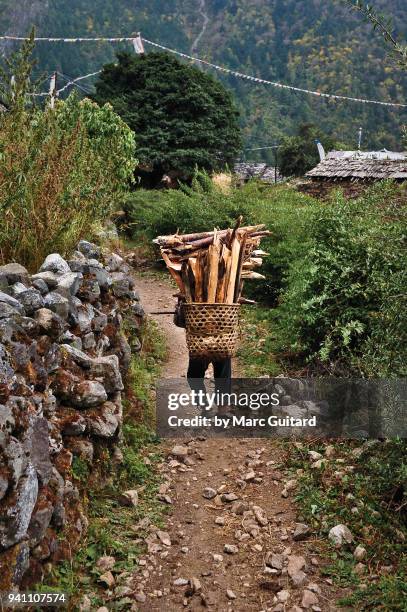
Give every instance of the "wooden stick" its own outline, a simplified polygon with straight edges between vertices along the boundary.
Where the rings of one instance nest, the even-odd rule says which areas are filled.
[[[219,270],[220,248],[220,239],[218,235],[214,232],[214,239],[213,244],[209,246],[208,253],[208,266],[209,270],[208,285],[208,295],[207,299],[208,303],[214,303],[216,299],[216,295],[218,282]]]
[[[170,273],[170,274],[176,283],[181,293],[184,293],[184,286],[182,280],[182,278],[177,270],[174,268],[172,263],[169,257],[164,253],[162,253],[163,260],[164,260]]]
[[[244,260],[245,250],[247,238],[247,233],[244,233],[242,239],[240,248],[239,259],[236,277],[233,302],[236,303],[238,299],[241,289],[241,277]]]
[[[230,271],[227,288],[226,289],[226,296],[225,303],[232,304],[234,300],[236,278],[239,264],[240,249],[241,247],[240,242],[238,237],[235,232],[235,235],[232,241],[231,250],[231,260]]]
[[[182,266],[182,270],[181,274],[184,287],[184,291],[186,300],[188,302],[192,302],[193,300],[190,284],[188,272],[188,262],[183,262]]]

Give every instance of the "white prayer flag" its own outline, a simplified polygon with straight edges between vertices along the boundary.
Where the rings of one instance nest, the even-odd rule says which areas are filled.
[[[144,46],[140,34],[138,37],[134,38],[132,42],[133,42],[134,49],[137,54],[144,54],[145,50],[144,51]]]

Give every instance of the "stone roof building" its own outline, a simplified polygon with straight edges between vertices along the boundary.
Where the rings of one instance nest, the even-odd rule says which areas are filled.
[[[247,182],[252,179],[256,179],[266,183],[280,182],[282,178],[277,169],[277,178],[275,175],[275,170],[274,166],[270,166],[265,163],[249,162],[244,162],[240,163],[236,163],[234,167],[234,172],[238,181],[242,184]],[[276,177],[277,181],[275,181]]]
[[[355,181],[372,182],[387,179],[393,179],[397,181],[402,181],[407,180],[407,153],[397,153],[384,150],[375,152],[345,151],[333,151],[327,154],[325,158],[321,160],[318,165],[306,174],[306,177],[310,178],[314,181]]]

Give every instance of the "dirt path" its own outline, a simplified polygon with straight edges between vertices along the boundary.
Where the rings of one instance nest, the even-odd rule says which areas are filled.
[[[337,609],[333,603],[338,593],[320,573],[320,560],[312,539],[297,513],[285,479],[279,446],[266,440],[192,439],[185,444],[168,440],[163,441],[162,449],[166,458],[161,467],[164,483],[160,489],[160,497],[170,503],[172,511],[162,532],[150,526],[147,540],[148,552],[140,563],[140,571],[134,577],[132,588],[136,590],[136,601],[131,610],[170,612],[204,610],[239,612],[293,611],[310,610],[327,612]],[[169,360],[163,373],[167,378],[185,373],[187,356],[183,331],[172,324],[172,316],[155,315],[155,318],[166,335],[169,347]],[[162,281],[138,277],[137,284],[146,311],[172,309],[174,290]]]

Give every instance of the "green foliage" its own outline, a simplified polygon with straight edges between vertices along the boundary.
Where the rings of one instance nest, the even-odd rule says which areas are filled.
[[[0,213],[3,221],[0,230],[0,262],[17,260],[34,270],[48,252],[58,250],[64,252],[70,249],[85,232],[89,235],[93,227],[108,216],[114,202],[118,206],[128,189],[135,165],[134,152],[135,146],[133,133],[108,105],[101,107],[87,99],[81,101],[73,94],[64,102],[57,102],[54,110],[48,106],[43,110],[26,104],[30,69],[30,45],[25,45],[11,63],[21,68],[16,77],[9,111],[0,115]]]
[[[119,52],[117,63],[105,66],[96,84],[96,100],[101,103],[110,102],[116,111],[137,134],[138,152],[141,168],[151,174],[153,183],[159,182],[165,173],[172,173],[183,179],[190,179],[196,166],[210,171],[223,169],[227,164],[231,164],[240,150],[240,137],[236,110],[231,96],[221,83],[197,68],[183,64],[175,58],[165,53],[151,53],[139,56]]]
[[[169,190],[155,191],[137,190],[129,196],[125,207],[129,218],[129,228],[134,236],[141,232],[146,233],[151,239],[159,235],[172,234],[179,229],[180,233],[206,231],[210,228],[219,227],[229,227],[234,225],[238,216],[243,215],[245,223],[249,223],[253,218],[251,203],[246,199],[246,190],[234,190],[230,195],[226,194],[212,183],[204,173],[200,172],[196,175],[191,187],[184,185],[180,190]]]
[[[286,177],[297,176],[302,176],[314,167],[319,163],[319,155],[315,140],[321,140],[326,151],[337,149],[339,145],[330,137],[322,133],[316,126],[309,124],[303,124],[298,129],[298,133],[294,136],[284,138],[278,151],[279,159],[278,164],[281,174]]]
[[[312,241],[307,252],[291,262],[287,289],[284,294],[282,303],[276,311],[275,322],[279,329],[280,349],[288,349],[302,354],[306,359],[323,362],[331,371],[344,373],[349,370],[373,376],[398,375],[405,373],[406,355],[405,331],[407,327],[406,310],[403,306],[406,262],[405,237],[406,204],[405,189],[399,190],[389,182],[372,187],[365,195],[355,200],[347,200],[339,193],[314,214],[306,231]]]
[[[407,536],[407,524],[405,508],[407,479],[406,452],[406,442],[402,440],[389,440],[385,442],[369,441],[362,445],[351,442],[335,441],[335,458],[326,460],[321,470],[312,468],[308,458],[308,450],[325,451],[324,445],[314,445],[301,444],[289,447],[287,464],[293,475],[298,479],[297,468],[302,470],[296,495],[296,501],[304,518],[318,533],[323,534],[321,541],[325,541],[330,528],[339,523],[347,525],[352,533],[357,544],[364,546],[368,555],[364,561],[367,573],[378,574],[376,579],[368,580],[355,572],[356,561],[352,554],[354,545],[336,550],[329,546],[324,552],[331,562],[321,570],[339,585],[352,587],[351,594],[340,602],[344,605],[359,610],[404,610],[407,593],[406,572],[407,564],[404,541]],[[338,460],[342,462],[343,477],[337,478]],[[381,567],[391,565],[391,571],[388,575],[381,571]],[[352,465],[352,473],[346,474],[347,465]],[[367,590],[361,585],[368,582]]]

